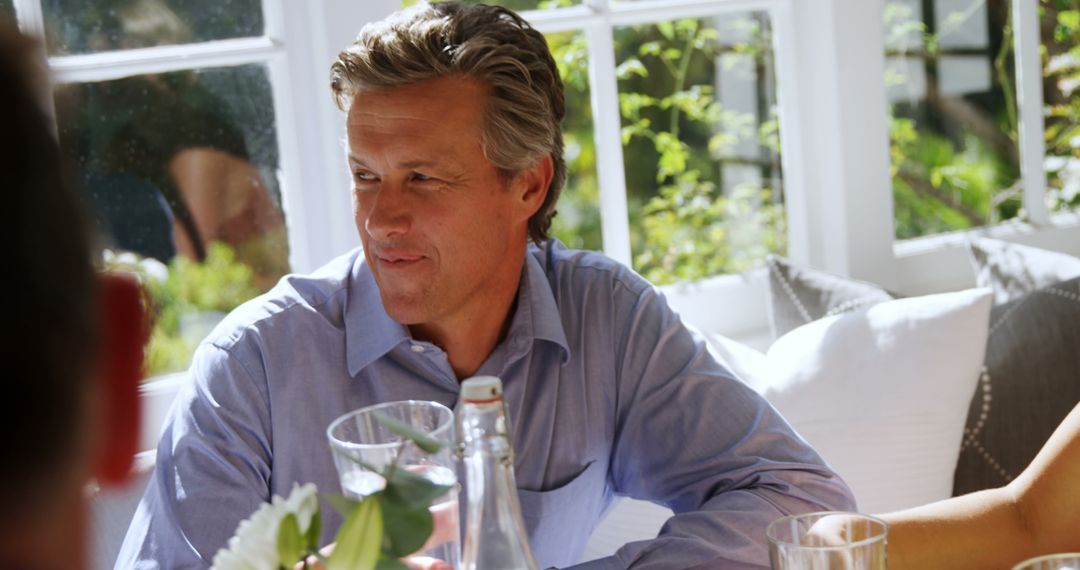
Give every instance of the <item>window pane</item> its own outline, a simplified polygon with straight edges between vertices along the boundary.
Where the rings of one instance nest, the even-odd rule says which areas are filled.
[[[271,286],[288,268],[288,249],[277,174],[279,164],[273,106],[267,70],[263,66],[253,65],[139,76],[112,81],[61,86],[55,95],[61,147],[80,175],[80,181],[96,214],[104,245],[116,254],[110,262],[143,271],[156,304],[156,319],[149,355],[149,375],[187,368],[191,350],[225,312]]]
[[[48,48],[51,54],[71,54],[189,43],[223,39],[263,35],[264,21],[260,0],[232,0],[224,2],[217,0],[42,0]]]
[[[599,206],[599,190],[596,169],[596,159],[588,77],[588,58],[586,41],[583,34],[568,32],[548,35],[547,39],[564,81],[567,113],[563,125],[565,152],[568,176],[557,206],[558,215],[553,220],[552,233],[570,248],[601,250],[602,246]]]
[[[463,0],[462,3],[471,5],[476,4],[484,4],[500,6],[519,12],[530,10],[554,9],[555,8],[571,6],[580,4],[582,0]],[[417,0],[402,0],[402,6],[405,7],[415,4]]]
[[[658,284],[746,270],[760,263],[767,254],[786,252],[786,219],[784,210],[771,29],[767,13],[751,12],[700,20],[690,19],[616,30],[616,45],[632,246],[635,269]]]
[[[0,22],[8,21],[9,20],[13,20],[15,15],[14,11],[13,0],[0,0]]]
[[[1005,0],[887,0],[885,11],[886,49],[886,82],[890,108],[890,136],[897,239],[905,239],[997,223],[1022,215],[1022,194],[1017,143],[1017,115],[1009,1]]]
[[[1048,177],[1048,206],[1052,211],[1071,210],[1080,207],[1080,95],[1080,4],[1074,0],[1041,0],[1042,41],[1045,52],[1043,73],[1045,106],[1048,114],[1046,120],[1046,166]]]

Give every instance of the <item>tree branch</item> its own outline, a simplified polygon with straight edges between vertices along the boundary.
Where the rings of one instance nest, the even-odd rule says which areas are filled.
[[[979,226],[984,225],[986,221],[985,217],[948,194],[943,192],[925,180],[908,171],[900,170],[897,175],[898,178],[905,182],[918,194],[938,200],[950,208],[958,212],[974,225]]]

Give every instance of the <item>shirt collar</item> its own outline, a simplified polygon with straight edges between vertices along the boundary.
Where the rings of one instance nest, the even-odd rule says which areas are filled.
[[[355,377],[357,373],[411,337],[407,327],[392,319],[386,312],[382,302],[378,287],[363,254],[361,252],[356,258],[350,278],[345,306],[345,329],[348,371],[350,375]]]
[[[345,327],[348,371],[352,377],[401,343],[412,338],[408,328],[392,319],[386,312],[376,282],[364,257],[361,253],[356,259],[350,279],[345,309]],[[570,350],[557,304],[543,268],[530,249],[526,256],[518,293],[517,308],[507,335],[510,342],[524,351],[531,347],[531,340],[538,339],[554,343],[562,349],[562,362],[567,362],[570,357]]]
[[[561,315],[546,272],[534,253],[534,249],[530,247],[525,256],[525,262],[518,294],[517,309],[508,337],[518,336],[523,341],[534,339],[544,340],[558,345],[562,350],[562,360],[564,364],[570,359],[570,350],[563,325]]]

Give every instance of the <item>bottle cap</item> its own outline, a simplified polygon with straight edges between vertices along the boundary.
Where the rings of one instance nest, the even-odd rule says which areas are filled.
[[[502,398],[502,382],[498,377],[492,376],[476,376],[463,381],[461,385],[460,399],[464,402],[481,403],[494,401]]]

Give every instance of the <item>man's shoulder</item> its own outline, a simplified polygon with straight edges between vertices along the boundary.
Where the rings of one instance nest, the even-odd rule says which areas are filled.
[[[204,340],[226,350],[246,341],[272,342],[277,337],[284,341],[300,332],[309,333],[314,330],[343,330],[345,305],[355,266],[362,253],[357,249],[332,260],[310,274],[290,274],[285,276],[270,290],[242,304],[227,315]]]
[[[570,249],[554,238],[541,244],[530,246],[530,254],[541,264],[552,286],[560,289],[569,286],[572,291],[585,294],[623,290],[635,298],[646,291],[655,289],[653,285],[631,269],[597,251]]]

